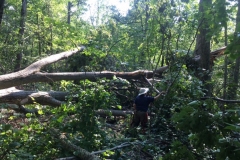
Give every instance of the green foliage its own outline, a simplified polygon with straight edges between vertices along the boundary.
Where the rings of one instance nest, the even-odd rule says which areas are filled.
[[[47,157],[50,157],[55,156],[59,154],[58,149],[54,147],[56,145],[51,139],[50,135],[46,132],[45,128],[47,127],[47,123],[40,123],[36,117],[31,117],[33,118],[26,118],[28,122],[28,124],[21,123],[19,124],[14,124],[19,126],[17,128],[8,124],[2,124],[1,127],[1,133],[0,137],[1,147],[2,149],[0,153],[0,158],[3,159],[37,159],[43,159]]]
[[[193,160],[197,159],[191,151],[189,151],[189,149],[185,145],[178,141],[176,141],[172,143],[172,147],[170,152],[164,156],[163,160],[182,160],[184,159]]]
[[[95,113],[96,110],[101,109],[107,109],[111,106],[117,104],[117,100],[110,93],[105,90],[104,86],[97,83],[91,82],[87,80],[79,84],[81,85],[75,85],[71,83],[67,83],[63,86],[69,88],[67,89],[71,91],[72,95],[71,95],[68,103],[61,106],[59,109],[53,110],[54,116],[52,119],[53,125],[58,128],[63,132],[68,133],[71,138],[75,141],[76,145],[81,146],[88,150],[95,150],[100,149],[101,146],[105,144],[106,133],[100,129],[102,124],[100,123],[101,119]],[[76,103],[72,103],[72,101],[76,101]]]
[[[178,105],[179,109],[177,113],[175,111],[171,119],[175,124],[177,129],[185,132],[188,136],[189,142],[194,149],[196,149],[196,153],[202,155],[209,155],[211,151],[206,151],[209,150],[213,150],[214,154],[220,159],[224,159],[233,155],[237,156],[238,154],[237,150],[239,149],[239,142],[232,138],[232,132],[239,132],[239,127],[235,125],[230,125],[224,128],[223,126],[227,126],[223,122],[230,122],[235,124],[239,122],[239,118],[236,118],[236,114],[239,110],[228,110],[224,116],[217,105],[215,101],[210,100],[196,100],[195,101],[193,97],[192,101],[188,101],[189,103],[185,103],[182,105]],[[173,149],[167,156],[174,155]],[[224,149],[228,146],[229,150]],[[205,152],[204,149],[207,149]]]

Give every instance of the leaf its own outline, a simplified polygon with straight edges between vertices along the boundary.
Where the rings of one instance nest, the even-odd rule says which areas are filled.
[[[60,124],[63,120],[64,116],[62,116],[58,118],[57,120]]]
[[[195,101],[191,101],[193,102],[188,103],[188,105],[193,106],[199,105],[199,101],[197,100]]]
[[[27,113],[26,116],[28,118],[29,118],[33,115],[31,113]]]
[[[38,114],[40,115],[44,114],[43,111],[44,110],[38,110]]]
[[[15,116],[11,116],[7,119],[12,120],[16,117]]]
[[[122,106],[120,105],[115,106],[120,110],[122,109]]]

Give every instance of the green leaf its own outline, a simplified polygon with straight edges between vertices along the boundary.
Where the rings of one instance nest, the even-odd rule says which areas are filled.
[[[115,106],[120,110],[122,109],[122,106],[120,105]]]
[[[58,118],[57,120],[60,124],[63,120],[64,116],[62,116]]]
[[[44,114],[43,111],[44,110],[38,110],[38,114],[40,115]]]
[[[26,116],[28,118],[29,118],[33,115],[31,113],[27,113]]]
[[[188,105],[193,106],[199,105],[200,102],[198,100],[194,100],[196,101],[193,101],[189,103],[188,104]]]

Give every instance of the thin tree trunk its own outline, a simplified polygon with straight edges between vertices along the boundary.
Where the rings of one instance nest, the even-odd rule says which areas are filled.
[[[145,0],[145,32],[144,30],[145,35],[143,36],[145,36],[146,44],[146,49],[145,51],[148,57],[147,69],[148,68],[149,68],[151,64],[151,59],[149,53],[149,47],[148,32],[148,27],[149,29],[148,21],[150,17],[149,9],[148,0]]]
[[[17,53],[16,59],[16,63],[14,69],[16,71],[20,70],[21,68],[22,57],[23,51],[23,39],[25,28],[25,22],[27,7],[27,0],[22,0],[21,16],[20,22],[19,37],[19,42],[18,42],[20,50],[19,48],[18,52],[20,53]]]
[[[228,44],[228,39],[227,35],[228,37],[227,28],[228,27],[227,24],[228,18],[227,18],[228,16],[226,8],[226,0],[220,0],[216,1],[216,7],[218,10],[217,9],[218,14],[217,15],[217,19],[221,20],[220,21],[220,26],[218,27],[223,27],[224,29],[225,45],[226,47]],[[223,88],[223,96],[222,94],[223,99],[226,99],[227,97],[227,93],[228,71],[227,67],[228,65],[228,60],[227,55],[225,55],[224,64],[224,71]],[[223,110],[224,108],[225,107],[220,108]]]
[[[1,0],[0,3],[0,28],[1,26],[2,21],[4,10],[4,6],[5,0]]]
[[[227,89],[227,78],[228,72],[227,68],[228,64],[228,59],[227,55],[225,55],[224,64],[224,75],[223,90],[223,99],[226,99],[227,95],[227,91],[226,93]],[[225,46],[227,46],[227,22],[224,28],[225,28]]]
[[[41,31],[40,26],[40,18],[38,13],[37,16],[37,20],[38,30],[37,34],[38,32],[38,54],[40,57],[42,49],[41,40],[41,36],[40,33],[41,35],[40,31],[41,33],[40,29]]]
[[[71,11],[72,3],[70,2],[68,2],[68,12],[67,19],[67,23],[70,24],[71,20]]]
[[[224,74],[223,89],[223,99],[226,99],[227,97],[227,89],[228,75],[228,71],[227,67],[228,65],[228,59],[227,55],[225,55],[224,64]],[[227,21],[224,26],[225,31],[224,36],[225,34],[225,46],[227,46]],[[222,103],[221,108],[222,112],[225,112],[225,108],[223,104]]]

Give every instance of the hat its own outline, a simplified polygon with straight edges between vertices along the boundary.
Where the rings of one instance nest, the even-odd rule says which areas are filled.
[[[149,88],[140,88],[138,96],[145,94],[149,91]]]

